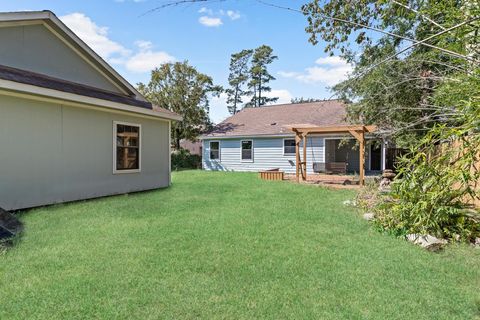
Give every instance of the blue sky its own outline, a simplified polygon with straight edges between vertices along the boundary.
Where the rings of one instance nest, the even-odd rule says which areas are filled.
[[[280,102],[287,102],[294,97],[330,98],[331,93],[327,88],[340,81],[351,68],[337,57],[328,57],[323,51],[324,43],[314,46],[308,43],[308,36],[305,32],[306,20],[301,14],[266,7],[252,0],[234,0],[205,4],[187,5],[167,8],[144,15],[144,13],[169,1],[159,0],[90,0],[77,1],[57,0],[0,0],[0,11],[51,10],[127,79],[132,83],[147,82],[149,78],[149,70],[164,62],[187,60],[200,71],[213,77],[216,84],[227,85],[228,67],[231,54],[247,48],[254,48],[264,44],[270,45],[279,59],[271,65],[270,71],[278,79],[271,83],[273,94],[280,97]],[[214,122],[219,122],[229,115],[223,97],[211,102],[210,116]],[[298,7],[307,0],[271,0],[276,4],[281,4]]]

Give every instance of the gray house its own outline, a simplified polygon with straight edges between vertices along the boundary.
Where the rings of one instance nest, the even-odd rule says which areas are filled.
[[[241,171],[259,171],[277,168],[288,173],[295,173],[295,135],[291,127],[321,127],[346,126],[346,106],[341,100],[330,100],[320,102],[266,106],[258,108],[246,108],[217,125],[211,132],[202,136],[203,146],[202,162],[204,170]],[[344,163],[348,173],[359,173],[359,153],[356,147],[356,140],[349,134],[311,134],[306,140],[306,155],[307,163],[312,164],[306,168],[308,173],[321,172],[327,163]],[[366,168],[367,172],[378,172],[386,168],[386,148],[384,143],[373,143],[372,137],[367,137],[367,145],[365,159]],[[303,157],[303,141],[300,149]]]
[[[45,12],[0,13],[0,207],[12,210],[68,201],[167,187],[170,183],[170,121],[181,120],[178,115],[167,110],[153,106],[130,84],[94,52],[52,13]]]

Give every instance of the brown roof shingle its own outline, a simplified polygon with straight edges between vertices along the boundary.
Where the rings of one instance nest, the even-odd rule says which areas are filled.
[[[279,135],[292,133],[290,127],[323,127],[341,125],[347,125],[346,118],[346,106],[344,102],[340,100],[327,100],[319,102],[295,104],[287,104],[268,106],[257,108],[246,108],[215,126],[213,130],[203,136],[204,138],[221,137],[245,136],[268,135]]]
[[[138,100],[134,97],[127,96],[104,90],[97,88],[52,77],[46,75],[2,65],[0,65],[0,79],[12,81],[16,82],[60,91],[84,96],[111,101],[148,109],[152,109],[152,105],[150,102]]]

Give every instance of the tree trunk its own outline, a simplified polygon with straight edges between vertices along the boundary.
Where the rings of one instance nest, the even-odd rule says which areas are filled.
[[[174,143],[175,141],[175,148],[177,151],[180,150],[180,131],[181,130],[177,129],[175,131]]]
[[[262,86],[261,80],[261,76],[259,76],[259,86],[258,90],[259,94],[258,99],[258,107],[262,106],[261,105],[261,84]]]
[[[233,114],[234,116],[237,112],[237,108],[238,94],[239,89],[238,84],[235,89],[234,105]]]

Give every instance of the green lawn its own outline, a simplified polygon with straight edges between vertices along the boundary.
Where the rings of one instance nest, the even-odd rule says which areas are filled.
[[[174,184],[169,189],[126,196],[121,196],[33,210],[22,215],[27,230],[16,247],[0,257],[0,319],[245,319],[474,319],[480,317],[480,251],[466,246],[451,247],[439,254],[429,253],[404,241],[375,232],[353,209],[343,206],[342,202],[355,196],[353,191],[337,191],[283,182],[262,182],[254,174],[187,172],[174,173]]]

